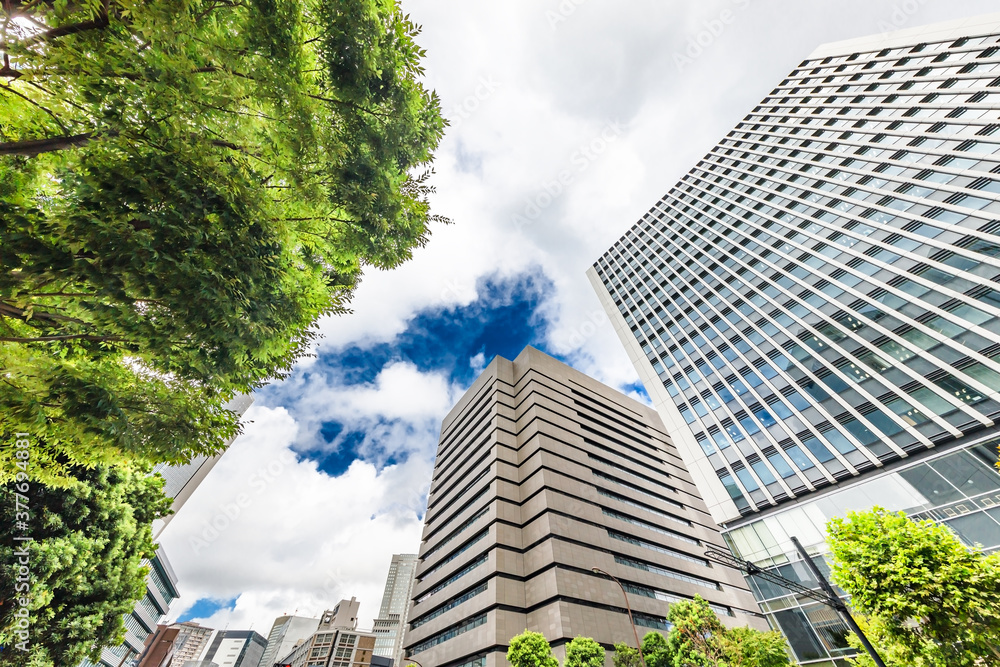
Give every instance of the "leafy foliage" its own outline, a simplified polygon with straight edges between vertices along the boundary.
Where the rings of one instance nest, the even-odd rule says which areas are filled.
[[[647,667],[673,667],[674,661],[674,655],[666,639],[661,633],[654,631],[650,631],[643,637],[642,644],[642,651]]]
[[[619,642],[614,644],[615,652],[613,656],[613,663],[614,667],[642,667],[642,655],[639,649],[628,644]]]
[[[604,648],[592,638],[579,636],[570,641],[566,646],[566,655],[563,667],[604,667],[606,653]]]
[[[78,3],[44,0],[4,3],[3,55],[0,83],[0,311],[0,439],[28,431],[38,440],[35,476],[49,484],[68,484],[68,470],[118,460],[172,461],[219,450],[238,429],[236,416],[222,407],[229,398],[285,374],[308,349],[317,317],[344,312],[364,267],[395,268],[428,240],[430,223],[445,220],[429,212],[427,170],[444,129],[438,98],[420,85],[422,51],[414,41],[419,31],[393,0],[90,0]],[[0,449],[0,480],[8,478],[14,467]]]
[[[168,513],[171,501],[162,495],[162,477],[148,475],[146,470],[102,466],[71,471],[76,480],[64,490],[36,485],[30,489],[30,532],[33,539],[28,548],[30,567],[30,653],[12,649],[16,639],[12,634],[14,600],[25,593],[15,589],[17,559],[4,560],[0,574],[0,644],[8,648],[0,653],[0,665],[30,664],[36,667],[79,664],[85,656],[97,663],[100,647],[122,643],[125,630],[121,619],[144,593],[147,570],[142,561],[155,555],[150,526],[153,520]],[[5,526],[14,526],[16,507],[13,483],[0,488],[0,518]],[[0,534],[3,552],[10,555],[17,546],[9,530]]]
[[[514,667],[559,667],[558,662],[552,654],[550,644],[541,633],[526,631],[512,638],[506,655],[508,662]]]
[[[850,595],[852,608],[864,616],[864,628],[888,665],[924,667],[963,667],[1000,661],[1000,554],[984,555],[979,548],[970,549],[963,545],[946,526],[929,521],[913,522],[902,513],[893,513],[877,507],[867,512],[850,512],[846,518],[832,519],[828,525],[828,540],[834,560],[832,574],[834,581]],[[855,660],[860,665],[872,664],[866,655]]]
[[[723,625],[705,600],[696,595],[694,600],[671,603],[667,618],[673,626],[667,637],[668,650],[672,655],[672,667],[783,667],[790,664],[784,638],[778,631],[763,632],[746,627],[728,628]]]
[[[787,649],[786,639],[778,632],[761,632],[748,627],[727,628],[721,638],[721,642],[726,660],[725,664],[731,667],[783,667],[790,664]]]

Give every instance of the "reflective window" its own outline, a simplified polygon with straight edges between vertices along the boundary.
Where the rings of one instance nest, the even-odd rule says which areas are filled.
[[[728,473],[724,474],[720,474],[719,478],[725,487],[731,498],[740,510],[749,508],[750,506],[743,495],[739,487]]]
[[[768,460],[781,477],[786,478],[793,477],[795,473],[785,460],[778,454],[774,454],[768,457]]]
[[[971,497],[984,493],[1000,490],[1000,474],[997,470],[986,467],[972,455],[965,452],[958,453],[933,461],[928,464],[967,496]]]
[[[835,458],[825,446],[814,436],[803,441],[803,443],[810,452],[815,456],[817,460],[823,463],[827,462]]]
[[[743,487],[748,491],[754,491],[759,489],[759,485],[749,471],[744,468],[736,471],[735,472]]]
[[[962,495],[938,473],[929,466],[921,464],[914,467],[900,471],[899,475],[925,497],[931,507],[952,502],[961,499]]]
[[[759,479],[766,485],[777,482],[773,475],[764,463],[759,461],[750,465]]]

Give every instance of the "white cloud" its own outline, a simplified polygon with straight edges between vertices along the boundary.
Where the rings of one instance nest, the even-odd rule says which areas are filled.
[[[341,477],[333,478],[317,470],[315,462],[297,460],[290,448],[299,427],[286,410],[254,406],[247,415],[253,422],[165,530],[161,540],[180,579],[182,598],[176,602],[170,616],[176,618],[201,598],[237,599],[235,610],[222,609],[203,623],[214,627],[255,628],[265,634],[275,616],[298,609],[301,613],[317,614],[352,594],[362,600],[361,623],[367,625],[376,614],[392,553],[417,551],[422,526],[417,517],[422,508],[430,473],[429,460],[419,456],[377,472],[373,465],[356,460]]]

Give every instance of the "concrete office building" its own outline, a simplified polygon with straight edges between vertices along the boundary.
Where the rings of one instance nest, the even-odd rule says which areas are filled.
[[[275,619],[267,639],[267,646],[259,663],[259,667],[271,667],[278,659],[287,655],[313,635],[319,627],[320,619],[285,615]]]
[[[357,613],[360,604],[352,596],[351,600],[342,600],[335,608],[324,613],[314,634],[295,648],[290,654],[281,657],[273,664],[285,667],[371,667],[376,639],[376,635],[370,632],[358,631],[356,627]]]
[[[944,521],[967,542],[1000,547],[1000,479],[995,468],[1000,397],[1000,39],[1000,14],[822,46],[800,64],[587,272],[711,512],[737,554],[796,578],[807,576],[787,537],[797,535],[813,552],[824,553],[824,525],[830,517],[878,505]],[[845,628],[831,611],[754,581],[754,591],[776,626],[785,631],[801,664],[843,665]]]
[[[216,631],[207,650],[195,659],[202,661],[214,663],[220,667],[257,667],[267,645],[267,641],[258,633],[252,630],[242,631],[224,630],[226,631]]]
[[[164,494],[174,500],[171,507],[172,513],[154,523],[153,539],[157,539],[159,535],[190,497],[226,452],[211,456],[203,455],[195,457],[188,463],[179,465],[157,464],[152,471],[164,477]],[[252,395],[239,395],[226,405],[228,409],[243,415],[255,401]],[[231,440],[227,445],[232,444]]]
[[[216,632],[215,630],[192,622],[177,623],[170,627],[178,629],[173,648],[173,665],[181,666],[190,661],[196,660],[207,651]]]
[[[597,567],[619,578],[627,589],[639,632],[666,628],[665,616],[669,602],[702,595],[729,624],[762,623],[752,596],[739,572],[710,564],[702,555],[707,547],[725,544],[655,412],[529,346],[513,361],[496,357],[444,420],[427,510],[404,649],[424,667],[497,667],[504,664],[509,639],[526,629],[542,632],[562,659],[566,642],[578,635],[590,636],[607,646],[617,641],[634,642],[621,589],[611,580],[591,570]]]
[[[392,556],[378,617],[373,621],[373,631],[376,636],[375,655],[390,658],[397,667],[402,666],[403,652],[402,643],[409,604],[411,599],[418,557],[414,554],[397,554]]]

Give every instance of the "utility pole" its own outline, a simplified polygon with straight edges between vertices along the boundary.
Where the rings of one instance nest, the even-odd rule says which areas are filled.
[[[714,562],[743,571],[749,575],[755,576],[826,605],[839,613],[853,632],[857,635],[877,667],[887,667],[877,652],[851,615],[847,606],[840,598],[809,556],[797,538],[792,535],[791,540],[813,576],[819,582],[822,592],[808,588],[797,582],[787,579],[773,571],[765,570],[751,562],[738,558],[728,551],[712,548],[705,552],[705,556]]]

